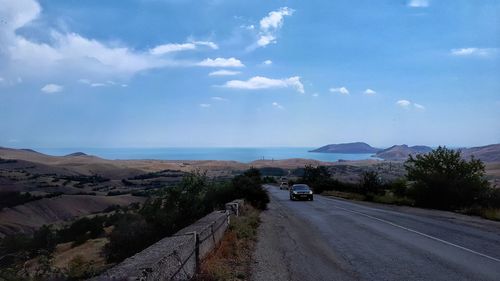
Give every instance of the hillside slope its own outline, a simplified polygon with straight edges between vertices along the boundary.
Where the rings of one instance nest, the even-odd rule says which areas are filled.
[[[410,154],[413,155],[431,152],[433,148],[426,146],[409,146],[404,144],[402,145],[395,145],[389,148],[379,151],[375,156],[382,159],[387,160],[392,160],[397,161],[402,160],[406,160]]]
[[[309,151],[311,152],[330,153],[342,153],[355,154],[360,153],[358,154],[365,153],[375,153],[380,150],[378,149],[373,147],[366,143],[362,142],[356,142],[352,143],[349,143],[331,144],[324,146],[314,150]]]
[[[0,237],[8,234],[12,234],[21,232],[25,233],[29,233],[45,224],[51,224],[61,222],[93,213],[102,211],[112,205],[117,205],[126,206],[134,202],[143,202],[146,198],[128,195],[114,196],[70,195],[63,195],[53,198],[46,198],[21,205],[11,208],[6,208],[0,212]]]
[[[500,162],[500,144],[494,144],[490,145],[478,147],[474,147],[465,149],[462,150],[462,155],[466,158],[470,158],[470,156],[474,155],[474,157],[480,159],[485,162]]]

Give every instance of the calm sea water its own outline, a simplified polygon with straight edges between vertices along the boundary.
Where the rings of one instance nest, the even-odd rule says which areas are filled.
[[[50,155],[61,156],[76,152],[81,152],[107,159],[146,159],[169,160],[232,160],[242,162],[249,162],[262,159],[272,159],[277,160],[295,158],[313,159],[323,161],[333,162],[341,159],[346,160],[352,160],[373,159],[372,154],[343,154],[317,153],[307,152],[315,148],[309,147],[282,147],[262,148],[257,148],[40,148],[35,150]]]

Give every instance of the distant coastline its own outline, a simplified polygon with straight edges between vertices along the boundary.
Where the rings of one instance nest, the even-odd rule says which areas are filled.
[[[189,148],[168,147],[164,148],[36,148],[33,150],[46,154],[54,156],[62,156],[80,154],[92,155],[111,160],[143,160],[147,159],[156,160],[196,160],[235,161],[244,163],[248,163],[258,160],[268,160],[305,159],[317,160],[324,162],[336,162],[340,160],[374,160],[373,153],[337,153],[333,154],[319,153],[310,153],[315,148],[311,147],[247,147],[243,148],[231,147],[205,148]]]

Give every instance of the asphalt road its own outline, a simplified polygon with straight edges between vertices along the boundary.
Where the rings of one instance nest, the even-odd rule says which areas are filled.
[[[255,262],[252,271],[252,279],[257,280],[455,280],[500,280],[500,223],[452,213],[422,209],[353,202],[315,195],[315,201],[289,201],[288,192],[267,185],[271,198],[270,209],[262,213],[262,223],[259,229],[259,238],[254,256]]]

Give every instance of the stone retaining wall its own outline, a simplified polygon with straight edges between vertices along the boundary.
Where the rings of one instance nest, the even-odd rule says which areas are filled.
[[[191,225],[181,230],[171,237],[167,237],[129,258],[97,277],[90,279],[92,281],[103,281],[114,280],[118,281],[127,280],[142,280],[146,281],[155,280],[189,280],[196,272],[200,261],[208,255],[217,245],[223,237],[225,232],[229,225],[230,221],[230,215],[239,213],[239,210],[244,201],[242,200],[235,200],[229,204],[229,210],[226,204],[226,211],[214,211]]]

